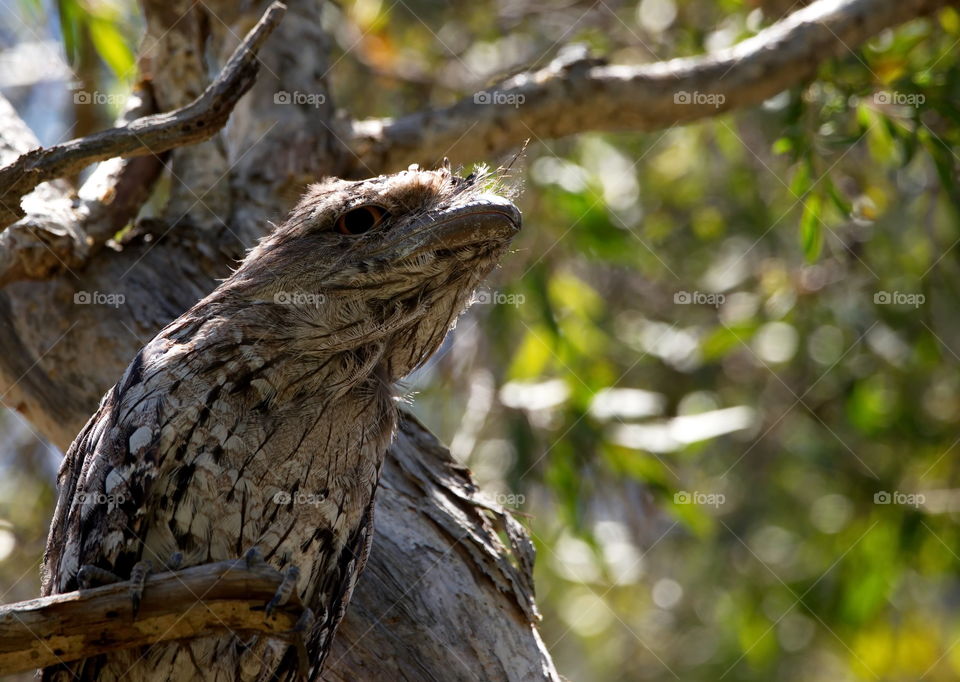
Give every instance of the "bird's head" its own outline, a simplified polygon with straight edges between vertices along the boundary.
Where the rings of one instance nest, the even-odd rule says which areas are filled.
[[[257,311],[263,324],[275,325],[288,340],[291,352],[319,356],[342,352],[360,354],[362,364],[379,363],[393,381],[410,372],[435,351],[483,277],[492,269],[520,227],[519,209],[494,191],[495,177],[484,173],[457,178],[446,165],[438,170],[420,170],[415,167],[400,173],[359,181],[328,179],[311,186],[287,220],[253,248],[237,271],[221,287],[231,299]]]

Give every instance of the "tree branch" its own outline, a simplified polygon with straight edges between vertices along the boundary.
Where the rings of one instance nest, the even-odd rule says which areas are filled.
[[[20,205],[20,199],[43,182],[75,173],[95,162],[116,157],[128,157],[146,154],[157,154],[174,148],[199,142],[210,138],[225,125],[236,103],[254,83],[258,68],[257,51],[282,18],[286,8],[282,3],[274,2],[237,48],[219,75],[199,97],[186,106],[176,110],[136,119],[125,126],[104,131],[46,149],[38,148],[24,154],[12,164],[0,170],[0,229],[27,215]]]
[[[100,164],[74,197],[65,180],[42,184],[23,200],[24,218],[0,233],[0,286],[16,280],[48,278],[56,272],[82,266],[137,213],[148,197],[163,167],[161,159],[154,155],[126,159],[114,158]],[[147,92],[131,95],[121,121],[135,119],[152,111],[152,104]],[[14,119],[19,120],[7,102],[0,95],[0,109],[7,114],[0,117],[7,125],[0,127],[4,131],[15,130]],[[13,136],[23,142],[30,139],[25,151],[38,145],[29,130],[22,130],[25,135]],[[12,149],[0,150],[0,163],[10,160]]]
[[[414,162],[433,165],[446,155],[464,162],[494,156],[522,144],[524,140],[556,138],[582,132],[623,130],[648,131],[715,116],[720,112],[750,107],[813,76],[822,62],[849,52],[882,30],[957,3],[952,0],[819,0],[745,41],[717,53],[638,66],[598,65],[592,60],[556,60],[540,71],[523,73],[449,107],[421,111],[395,119],[377,119],[354,122],[345,140],[354,157],[354,174],[392,172]]]
[[[178,572],[169,572],[148,576],[138,614],[133,618],[129,582],[125,582],[0,606],[0,675],[63,663],[117,650],[227,631],[238,633],[262,632],[287,639],[303,609],[296,596],[267,620],[264,613],[265,604],[272,598],[283,577],[277,570],[263,562],[250,565],[241,559],[192,567]]]

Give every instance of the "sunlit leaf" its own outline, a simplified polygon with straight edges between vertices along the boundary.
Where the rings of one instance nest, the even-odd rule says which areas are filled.
[[[821,252],[823,240],[823,222],[821,216],[821,198],[819,194],[810,194],[804,202],[804,207],[800,223],[801,238],[805,257],[810,263],[817,260]]]
[[[89,27],[91,39],[98,54],[109,67],[118,80],[127,81],[133,76],[134,54],[126,42],[125,38],[113,21],[99,17],[92,16],[89,22]]]

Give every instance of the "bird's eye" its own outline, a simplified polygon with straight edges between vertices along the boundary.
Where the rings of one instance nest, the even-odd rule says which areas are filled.
[[[337,220],[335,225],[338,232],[348,235],[356,235],[365,233],[376,227],[390,215],[386,210],[376,205],[366,205],[351,210],[341,215]]]

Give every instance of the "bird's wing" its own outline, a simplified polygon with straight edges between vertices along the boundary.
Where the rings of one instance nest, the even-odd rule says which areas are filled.
[[[361,521],[348,538],[339,554],[327,550],[318,566],[317,587],[307,606],[313,611],[316,621],[305,642],[309,669],[309,680],[313,682],[319,679],[332,643],[334,632],[343,617],[357,582],[366,562],[372,542],[374,502],[372,498]],[[291,646],[278,666],[273,679],[291,681],[300,679],[298,658],[295,648]]]
[[[315,663],[312,679],[318,679],[331,645],[334,632],[344,615],[359,577],[365,565],[373,539],[373,522],[374,500],[372,496],[367,509],[360,523],[348,539],[339,555],[332,558],[329,569],[314,596],[312,607],[315,612],[325,604],[326,609],[308,644],[308,650],[311,662]]]
[[[58,475],[58,498],[46,544],[43,561],[41,594],[46,597],[59,591],[58,570],[61,563],[63,548],[66,538],[67,521],[78,479],[88,452],[94,450],[106,421],[106,416],[110,411],[108,402],[113,395],[112,391],[103,398],[97,411],[88,421],[69,448],[61,464]]]
[[[125,579],[135,563],[141,558],[146,506],[150,486],[157,477],[162,458],[158,455],[161,421],[159,392],[151,392],[143,377],[142,351],[127,370],[121,380],[104,397],[98,410],[88,422],[69,449],[58,475],[59,497],[44,555],[43,594],[60,593],[77,589],[76,574],[80,567],[89,564],[110,571]]]

